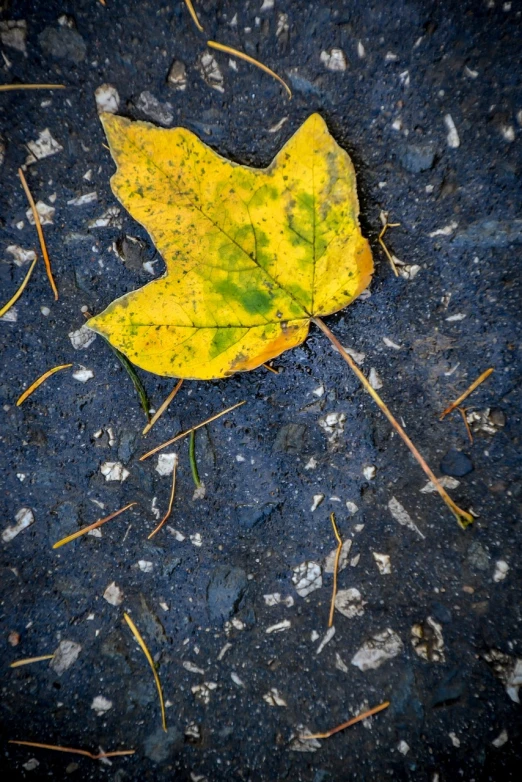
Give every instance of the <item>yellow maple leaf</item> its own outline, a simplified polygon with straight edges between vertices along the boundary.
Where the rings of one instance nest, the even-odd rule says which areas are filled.
[[[371,250],[359,227],[355,172],[348,154],[337,145],[318,113],[309,117],[265,170],[241,166],[221,157],[185,128],[163,129],[110,114],[101,116],[112,154],[118,168],[111,181],[113,191],[126,209],[145,227],[166,263],[166,275],[113,302],[102,314],[90,319],[87,325],[107,338],[135,364],[155,374],[196,379],[215,379],[254,368],[305,340],[311,318],[337,312],[356,298],[369,284],[373,268]]]
[[[114,193],[129,212],[145,227],[166,263],[166,275],[112,302],[104,312],[88,320],[89,327],[103,335],[135,364],[155,374],[195,379],[214,379],[253,369],[303,341],[312,320],[329,338],[409,448],[463,528],[473,517],[454,503],[395,418],[321,317],[348,306],[369,284],[373,270],[371,250],[361,231],[354,169],[348,154],[338,146],[318,113],[310,116],[264,170],[235,164],[214,152],[192,133],[184,128],[164,129],[105,113],[102,120],[117,170],[111,181]]]

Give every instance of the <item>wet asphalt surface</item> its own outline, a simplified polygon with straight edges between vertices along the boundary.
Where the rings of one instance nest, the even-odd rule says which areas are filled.
[[[27,21],[26,54],[2,40],[2,82],[61,82],[68,91],[2,93],[1,300],[5,302],[25,275],[6,247],[37,248],[17,170],[29,155],[26,145],[47,128],[63,150],[26,167],[33,196],[56,209],[44,230],[61,298],[54,303],[41,261],[16,308],[17,320],[1,321],[2,530],[13,524],[20,508],[30,508],[36,521],[1,548],[2,770],[8,779],[207,780],[509,780],[520,767],[520,707],[505,685],[522,650],[520,631],[520,324],[520,197],[522,101],[516,64],[521,34],[521,6],[516,2],[279,2],[196,2],[207,35],[262,59],[290,82],[294,95],[290,102],[278,83],[244,63],[217,53],[223,91],[208,86],[197,67],[207,39],[196,30],[183,2],[2,2],[3,20]],[[163,267],[143,229],[122,209],[114,225],[91,227],[115,202],[108,181],[114,169],[98,122],[94,91],[104,83],[116,87],[121,115],[188,127],[218,151],[239,162],[263,167],[311,112],[320,111],[337,141],[351,153],[358,175],[363,230],[371,240],[377,266],[370,295],[327,321],[342,343],[364,354],[363,370],[375,369],[383,384],[381,393],[438,475],[440,463],[460,484],[449,493],[478,516],[472,528],[462,531],[437,495],[422,492],[426,477],[323,335],[313,327],[305,344],[273,361],[279,375],[261,369],[220,382],[186,382],[168,411],[145,438],[140,434],[146,420],[128,375],[99,336],[84,350],[75,350],[68,335],[83,325],[82,308],[98,313],[114,298],[145,283]],[[170,528],[146,540],[168,503],[171,479],[157,472],[157,457],[139,463],[142,452],[242,399],[248,403],[197,433],[196,455],[207,496],[195,500],[186,440],[166,450],[179,454],[178,484]],[[328,517],[334,510],[343,539],[353,541],[347,565],[339,574],[339,589],[359,589],[358,607],[351,618],[336,611],[334,637],[317,653],[326,631],[332,583],[323,561],[335,545]],[[440,411],[490,365],[495,371],[464,405],[484,415],[471,445],[458,412],[439,422]],[[351,660],[365,642],[389,628],[400,640],[396,655],[375,669],[360,670]],[[387,699],[389,709],[301,753],[293,742],[300,730],[324,731]],[[123,620],[123,611],[130,612],[154,656],[167,700],[168,734],[163,733],[152,673]],[[8,744],[9,738],[97,750],[136,749],[135,756],[101,761]],[[82,646],[76,660],[62,673],[46,661],[9,670],[12,660],[51,653],[65,640]],[[54,541],[134,500],[136,506],[92,535],[53,552]],[[406,267],[397,279],[377,245],[381,208],[402,225],[388,233],[389,246]],[[308,561],[322,567],[322,586],[301,598],[292,581],[293,569]],[[75,366],[51,378],[19,408],[14,403],[23,389],[46,369],[69,361]],[[140,372],[153,407],[162,403],[174,382]],[[344,430],[332,444],[319,422],[328,413],[345,414]],[[330,71],[320,56],[334,47],[344,51],[346,70]],[[185,65],[186,90],[177,90],[166,79],[174,59]],[[130,472],[125,481],[106,481],[100,467],[118,461]],[[394,496],[419,530],[399,525],[388,506]],[[427,660],[412,645],[412,626],[421,625]],[[389,555],[392,573],[381,575],[373,553]],[[114,581],[123,602],[113,606],[102,595]],[[98,199],[80,207],[67,202],[94,190]],[[113,704],[101,715],[91,706],[97,695]],[[71,375],[83,366],[94,374],[84,385]],[[269,606],[264,596],[276,594],[285,602]],[[163,105],[151,110],[147,90]],[[312,513],[315,494],[325,498]]]

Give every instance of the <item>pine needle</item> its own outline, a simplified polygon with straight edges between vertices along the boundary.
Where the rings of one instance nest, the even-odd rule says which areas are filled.
[[[126,750],[110,752],[103,752],[96,754],[84,750],[66,747],[58,745],[53,745],[35,742],[11,740],[7,743],[52,750],[62,752],[82,755],[94,760],[119,756],[131,755],[135,754],[135,750]]]
[[[132,502],[121,509],[95,522],[60,540],[54,544],[52,548],[56,549],[99,527],[105,523],[113,519],[131,507],[137,504],[136,502]]]
[[[179,434],[167,441],[161,444],[140,457],[138,461],[143,461],[153,455],[160,450],[170,445],[176,441],[188,435],[192,432],[210,423],[246,403],[246,399],[226,409],[191,428]]]
[[[16,406],[20,406],[43,382],[55,373],[64,369],[72,367],[74,365],[70,362],[69,364],[61,365],[54,367],[47,371],[32,383],[21,395],[16,402]]]
[[[473,516],[468,512],[458,507],[448,494],[412,441],[395,418],[385,403],[371,385],[368,380],[335,336],[320,318],[314,317],[310,319],[322,330],[358,378],[365,389],[370,395],[413,455],[420,466],[434,485],[440,496],[455,516],[460,527],[464,529],[473,522]]]
[[[441,421],[451,412],[456,408],[483,382],[494,372],[494,368],[488,368],[470,385],[468,389],[444,410],[439,419]]]
[[[31,276],[38,258],[36,257],[33,261],[25,277],[20,286],[15,293],[11,299],[0,309],[0,318],[15,304],[22,294]]]
[[[301,740],[324,739],[328,738],[337,733],[371,716],[385,709],[391,704],[388,700],[375,707],[362,713],[355,717],[328,731],[324,733],[320,733],[308,735],[303,735],[299,737]]]
[[[106,339],[106,342],[113,352],[131,380],[140,400],[141,406],[148,420],[150,419],[150,405],[146,391],[140,378],[129,359]]]
[[[26,658],[18,660],[10,664],[9,668],[15,668],[42,661],[54,658],[55,654],[47,654],[49,655],[44,655],[30,658]]]
[[[190,434],[189,443],[189,458],[192,476],[197,490],[201,486],[201,482],[199,477],[196,459],[195,448],[195,430],[192,430]]]
[[[165,709],[161,683],[158,675],[151,655],[142,637],[133,621],[128,614],[124,611],[124,617],[147,660],[152,670],[154,677],[159,697],[161,709],[162,721],[162,726],[164,731],[167,732]]]
[[[42,253],[44,260],[49,281],[54,294],[55,301],[59,299],[58,292],[53,276],[49,258],[39,215],[32,195],[29,189],[23,170],[19,167],[18,171],[20,179],[34,216],[35,224],[39,239]]]
[[[4,84],[0,86],[0,92],[12,91],[17,90],[28,90],[51,89],[64,89],[67,87],[65,85],[57,84]]]
[[[333,571],[333,588],[328,625],[329,629],[333,624],[335,605],[335,600],[337,592],[337,580],[339,560],[342,548],[343,542],[338,531],[334,514],[332,511],[330,518],[335,536],[338,544],[335,556]]]
[[[183,379],[180,379],[174,388],[147,424],[142,431],[143,435],[147,434],[168,407],[180,389],[183,383]]]
[[[272,367],[267,363],[264,363],[262,366],[271,372],[277,375],[279,375],[279,371],[278,371]]]
[[[460,406],[456,408],[462,417],[465,427],[467,432],[468,438],[471,444],[474,442],[472,433],[466,416],[466,410]]]
[[[239,58],[244,60],[256,66],[277,80],[284,87],[290,99],[292,97],[292,93],[289,87],[281,77],[268,67],[259,61],[242,52],[231,47],[214,41],[207,41],[207,45],[212,48]]]
[[[192,0],[184,0],[186,6],[197,28],[200,32],[204,32],[204,29],[199,21],[198,17],[191,1]]]
[[[165,515],[153,531],[149,534],[148,538],[149,540],[156,535],[156,534],[163,526],[168,519],[171,513],[174,499],[175,495],[176,481],[176,474],[178,462],[177,454],[175,458],[173,462],[172,481],[171,492],[169,502],[168,509]]]
[[[398,227],[401,225],[398,223],[390,224],[388,221],[388,216],[386,212],[381,212],[381,219],[383,223],[383,226],[378,238],[379,243],[382,249],[390,263],[395,276],[399,277],[399,274],[395,263],[393,257],[389,251],[383,239],[384,236],[388,228],[393,227]]]

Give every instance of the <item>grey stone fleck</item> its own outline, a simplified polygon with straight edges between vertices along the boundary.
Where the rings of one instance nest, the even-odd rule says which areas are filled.
[[[174,60],[168,74],[167,81],[169,85],[178,91],[184,91],[187,85],[186,70],[184,63],[179,60]]]
[[[162,763],[168,760],[174,750],[181,749],[183,742],[183,735],[180,730],[174,727],[169,727],[166,733],[160,725],[153,733],[148,736],[144,742],[144,755],[155,763]]]
[[[136,103],[136,108],[154,121],[159,124],[168,126],[172,124],[174,117],[171,103],[161,103],[150,91],[143,91],[140,95]]]
[[[453,238],[452,243],[457,246],[466,247],[470,247],[474,250],[483,249],[501,248],[516,244],[522,244],[522,219],[516,219],[509,221],[503,221],[496,219],[485,219],[473,223],[457,232]]]
[[[59,59],[64,59],[71,62],[80,63],[85,59],[87,47],[82,37],[77,31],[66,26],[62,26],[55,28],[50,26],[45,28],[38,37],[39,42],[44,54]]]
[[[273,448],[274,452],[301,453],[304,449],[307,428],[305,424],[300,424],[290,423],[283,426],[279,431],[276,437]]]
[[[50,662],[50,666],[58,676],[61,676],[66,670],[72,666],[77,659],[82,649],[81,645],[72,641],[66,640],[62,640],[54,653],[54,657]]]
[[[241,568],[221,565],[214,568],[207,587],[207,599],[210,616],[214,620],[227,620],[237,611],[241,600],[245,593],[248,583],[246,572]]]
[[[470,566],[478,570],[484,571],[489,570],[490,556],[479,541],[473,541],[470,545],[467,554],[467,560]]]
[[[473,471],[473,464],[467,455],[455,449],[450,449],[443,457],[440,463],[440,470],[445,475],[456,477],[462,477]]]
[[[238,511],[238,520],[241,527],[247,530],[250,530],[266,522],[278,505],[277,503],[271,503],[269,502],[256,505],[247,505],[239,506]]]
[[[0,22],[0,39],[2,44],[18,51],[26,55],[26,46],[27,24],[24,20],[9,20]]]
[[[414,174],[426,171],[432,168],[435,161],[435,148],[430,144],[418,144],[412,143],[404,146],[399,153],[399,160],[403,168],[409,172]]]

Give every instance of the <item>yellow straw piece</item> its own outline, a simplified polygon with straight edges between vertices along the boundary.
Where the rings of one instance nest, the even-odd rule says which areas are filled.
[[[22,169],[19,168],[18,173],[33,214],[43,256],[49,281],[54,294],[55,301],[59,299],[58,292],[53,276],[49,258],[39,215],[32,195],[30,191]]]
[[[14,662],[10,664],[9,668],[15,668],[19,667],[33,663],[55,658],[54,657],[54,654],[45,655],[29,658],[25,658]]]
[[[165,411],[172,401],[178,392],[182,385],[183,381],[184,380],[180,379],[172,391],[164,401],[160,407],[156,412],[150,421],[147,423],[142,432],[143,435],[147,434],[161,416]]]
[[[277,80],[284,87],[290,99],[292,97],[292,93],[289,87],[281,77],[272,70],[259,61],[242,52],[223,44],[213,41],[207,41],[208,46],[219,51],[235,56],[248,62],[256,66]]]
[[[70,362],[69,364],[61,365],[55,367],[51,369],[46,372],[31,384],[21,395],[16,402],[16,406],[20,406],[44,381],[57,372],[66,368],[70,368],[74,365]]]
[[[0,86],[0,92],[12,91],[17,90],[27,90],[50,89],[64,89],[67,87],[65,85],[57,84],[4,84]]]
[[[204,29],[199,21],[198,17],[191,1],[192,0],[184,0],[186,6],[197,28],[202,33]]]
[[[163,695],[160,681],[153,660],[147,647],[142,637],[133,621],[128,614],[124,611],[124,617],[133,634],[144,654],[152,670],[154,677],[159,697],[161,709],[162,721],[162,726],[164,731],[167,732],[165,709]]]
[[[95,522],[60,540],[54,544],[52,548],[56,549],[72,541],[107,522],[111,520],[136,504],[136,502],[132,502],[121,509]]]
[[[38,258],[36,257],[33,261],[22,283],[11,299],[0,309],[0,317],[7,313],[11,307],[15,304],[22,294],[32,274],[33,270]]]
[[[246,399],[207,419],[201,423],[179,434],[167,441],[161,444],[140,457],[138,461],[142,461],[178,440],[188,435],[192,432],[210,423],[231,411],[246,403]]]

